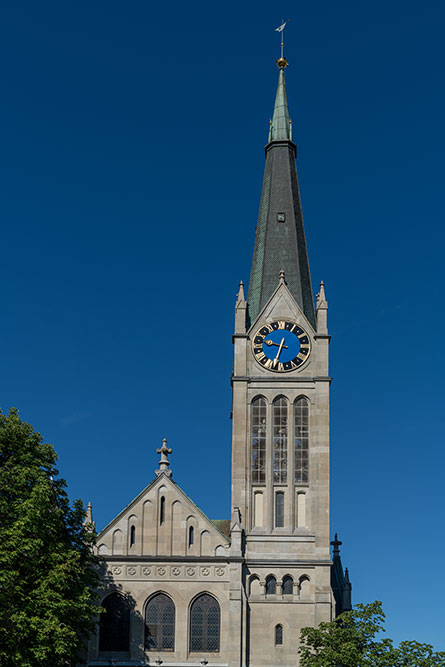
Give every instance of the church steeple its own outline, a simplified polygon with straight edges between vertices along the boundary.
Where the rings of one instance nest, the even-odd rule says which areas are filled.
[[[316,328],[314,305],[296,167],[296,147],[292,140],[292,127],[289,115],[284,70],[288,63],[283,57],[276,62],[280,70],[273,117],[270,127],[269,141],[266,147],[266,162],[253,259],[251,270],[247,302],[249,320],[252,324],[278,285],[279,274],[282,269],[285,273],[287,286],[312,326]]]
[[[283,58],[277,62],[281,63],[277,90],[272,121],[271,123],[269,141],[288,140],[292,140],[291,131],[291,123],[289,113],[285,80],[284,73],[284,69],[288,62]]]

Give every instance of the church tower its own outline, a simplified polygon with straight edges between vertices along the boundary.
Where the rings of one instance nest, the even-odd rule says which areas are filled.
[[[247,301],[241,283],[236,303],[233,377],[232,506],[239,508],[245,538],[246,592],[249,601],[250,659],[253,665],[292,664],[300,628],[331,619],[335,610],[330,580],[329,525],[329,388],[327,306],[323,282],[314,305],[296,167],[296,146],[292,139],[292,125],[289,114],[284,71],[288,61],[282,57],[278,60],[279,76],[275,104],[266,147],[266,162]],[[266,637],[265,624],[275,628],[276,638]],[[277,645],[285,652],[277,663]],[[286,645],[293,655],[286,656]]]
[[[100,602],[104,609],[87,650],[89,667],[107,664],[174,667],[204,665],[227,667],[289,667],[297,665],[300,630],[332,619],[335,614],[350,607],[351,583],[341,564],[338,535],[334,538],[332,562],[329,550],[329,391],[327,305],[323,282],[314,304],[296,169],[296,153],[288,107],[284,72],[287,63],[283,56],[277,62],[279,69],[278,87],[266,151],[265,172],[247,300],[241,283],[236,301],[233,374],[232,507],[231,518],[210,519],[174,481],[169,456],[173,453],[165,438],[157,452],[161,457],[153,479],[97,536],[98,554],[102,557]],[[91,505],[86,520],[93,524]]]

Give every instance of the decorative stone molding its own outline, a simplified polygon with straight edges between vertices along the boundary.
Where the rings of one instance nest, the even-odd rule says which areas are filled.
[[[142,574],[145,576],[150,576],[152,571],[150,567],[143,567],[142,570]]]

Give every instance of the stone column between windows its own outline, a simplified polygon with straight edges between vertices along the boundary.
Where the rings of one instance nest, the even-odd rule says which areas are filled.
[[[273,452],[272,417],[272,401],[266,399],[266,476],[265,499],[265,528],[268,533],[272,532],[274,525],[274,506],[275,508],[274,497],[273,470],[272,462]]]
[[[295,487],[294,480],[295,474],[294,470],[295,466],[295,451],[294,440],[295,436],[294,431],[294,403],[289,400],[288,409],[288,466],[287,489],[287,493],[288,497],[286,505],[288,509],[287,521],[286,524],[289,528],[290,533],[294,532],[296,524],[295,517]]]

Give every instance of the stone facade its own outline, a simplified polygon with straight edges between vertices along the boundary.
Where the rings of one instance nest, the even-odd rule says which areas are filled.
[[[329,550],[329,376],[327,303],[322,283],[314,310],[295,164],[296,149],[291,139],[284,78],[285,59],[281,59],[276,107],[270,141],[266,149],[266,170],[249,295],[255,306],[250,308],[241,283],[235,309],[233,389],[232,482],[232,520],[212,522],[171,479],[166,440],[157,452],[162,456],[153,482],[98,535],[98,549],[103,559],[103,604],[112,599],[118,607],[102,617],[101,624],[88,649],[88,665],[215,665],[231,667],[297,666],[300,628],[331,620],[335,613],[350,606],[350,584],[343,574],[336,537],[334,544],[334,569]],[[289,355],[293,344],[297,345],[294,360]],[[292,275],[289,286],[286,279],[286,266]]]

